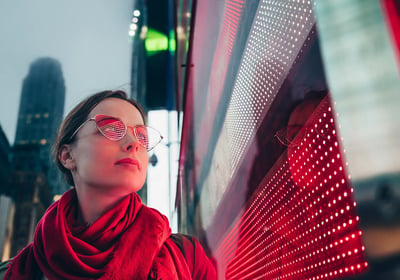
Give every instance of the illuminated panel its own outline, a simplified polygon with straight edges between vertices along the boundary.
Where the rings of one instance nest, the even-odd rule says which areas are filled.
[[[275,165],[266,176],[248,203],[248,207],[222,241],[215,254],[218,264],[219,279],[337,279],[361,273],[369,267],[365,259],[365,249],[361,239],[362,233],[359,229],[359,218],[354,210],[356,204],[352,198],[353,191],[346,176],[339,143],[329,100],[325,98],[297,136],[301,140],[295,141],[297,145],[288,147],[287,152]]]
[[[223,91],[225,79],[231,57],[232,49],[236,39],[240,17],[241,17],[245,4],[243,0],[227,0],[225,3],[224,13],[222,19],[222,27],[218,37],[217,45],[211,67],[212,71],[212,76],[211,74],[205,102],[205,106],[206,110],[200,106],[199,107],[204,114],[199,132],[198,134],[201,138],[196,145],[196,153],[198,158],[203,158],[209,147],[208,142],[204,140],[204,135],[210,135],[211,126],[214,122],[218,104],[220,104],[215,100],[219,100]]]
[[[391,32],[390,34],[397,51],[397,57],[399,65],[400,65],[400,3],[398,2],[393,1],[389,0],[381,0],[382,9],[386,18],[386,23],[389,25]]]
[[[223,22],[223,26],[222,37],[226,43],[226,45],[224,49],[229,56],[231,54],[236,35],[240,17],[242,12],[244,1],[242,0],[227,0],[225,4],[226,4],[225,9],[225,14]],[[220,49],[222,48],[217,48]]]
[[[246,47],[237,76],[226,117],[226,125],[229,141],[222,140],[221,143],[231,143],[232,161],[231,174],[235,171],[238,163],[247,145],[254,135],[264,115],[268,109],[304,45],[315,21],[312,12],[312,1],[297,0],[293,1],[279,1],[265,0],[260,2],[248,39]]]

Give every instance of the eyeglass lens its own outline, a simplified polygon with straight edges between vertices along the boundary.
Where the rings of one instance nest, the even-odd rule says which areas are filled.
[[[97,119],[96,117],[96,123],[98,127],[104,134],[106,136],[111,140],[119,140],[125,135],[126,131],[125,125],[119,120],[114,118],[105,118]]]
[[[99,117],[95,119],[97,125],[100,130],[103,134],[105,136],[110,140],[117,141],[121,139],[125,136],[126,132],[126,127],[124,123],[120,120],[112,117],[99,116]],[[156,145],[158,144],[162,137],[158,132],[150,127],[143,125],[139,125],[134,127],[133,128],[133,132],[137,141],[144,147],[148,150],[152,149]]]

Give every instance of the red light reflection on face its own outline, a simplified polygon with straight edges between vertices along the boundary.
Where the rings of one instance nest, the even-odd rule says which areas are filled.
[[[344,170],[339,142],[335,128],[332,111],[328,99],[324,99],[318,108],[318,113],[306,127],[312,127],[304,135],[300,143],[289,151],[287,160],[282,158],[266,176],[252,198],[248,208],[222,242],[216,253],[220,279],[336,279],[361,273],[368,267],[365,257],[365,249],[361,239],[362,233],[359,229],[359,218],[355,211],[355,203],[351,197],[352,190]]]

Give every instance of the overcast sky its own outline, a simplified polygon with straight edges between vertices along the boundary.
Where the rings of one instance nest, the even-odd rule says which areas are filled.
[[[0,123],[4,130],[10,143],[14,144],[22,82],[28,73],[30,64],[39,57],[51,57],[57,59],[61,64],[66,87],[65,114],[84,97],[92,93],[105,89],[113,89],[122,86],[125,90],[129,91],[130,73],[131,45],[128,34],[134,0],[70,0],[66,1],[52,0],[2,0],[0,6]]]

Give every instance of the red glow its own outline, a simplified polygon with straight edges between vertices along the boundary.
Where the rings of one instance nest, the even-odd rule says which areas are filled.
[[[386,23],[389,29],[389,34],[391,37],[393,43],[393,47],[398,61],[398,67],[400,67],[400,5],[398,1],[392,0],[381,0],[382,9],[386,20]]]
[[[218,261],[220,277],[230,279],[335,279],[361,273],[368,265],[365,261],[364,248],[361,238],[362,233],[359,229],[358,223],[359,219],[355,211],[355,203],[349,195],[352,191],[344,171],[340,148],[335,131],[332,112],[329,107],[329,103],[326,99],[321,105],[323,109],[321,115],[315,118],[315,128],[309,132],[298,146],[289,151],[288,160],[282,160],[268,173],[250,201],[248,207],[220,245],[215,255]]]
[[[204,107],[207,108],[207,113],[203,115],[199,130],[198,135],[211,135],[212,124],[213,124],[217,111],[218,100],[220,99],[222,92],[226,75],[230,61],[232,51],[237,35],[239,20],[244,7],[244,1],[240,1],[229,1],[225,7],[222,21],[223,25],[219,34],[211,69],[213,69],[214,74],[210,76],[209,87],[210,91],[205,91],[206,94]],[[196,157],[203,158],[208,149],[208,141],[203,139],[197,143],[195,150]],[[201,20],[207,20],[205,13],[204,16]],[[208,40],[208,38],[199,38],[199,40]],[[193,111],[186,110],[185,112],[196,113]],[[190,104],[191,108],[196,107],[192,104]],[[184,164],[181,159],[179,164]],[[195,173],[197,177],[200,173]],[[191,100],[187,102],[196,102]],[[197,54],[193,53],[194,57]],[[194,179],[197,181],[198,177]],[[184,148],[180,151],[184,151]],[[202,2],[198,4],[201,5]]]

